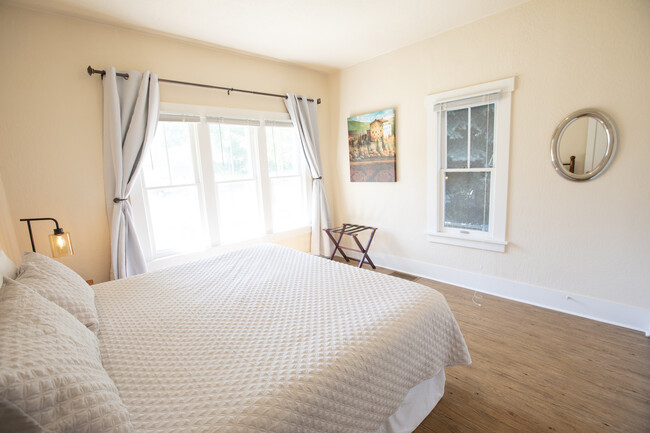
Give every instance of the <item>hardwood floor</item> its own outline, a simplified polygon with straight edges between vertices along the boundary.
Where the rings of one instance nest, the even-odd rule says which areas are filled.
[[[432,287],[445,296],[460,326],[472,357],[472,365],[446,368],[447,382],[444,396],[433,411],[415,431],[419,433],[476,432],[595,432],[650,433],[650,339],[639,332],[487,295],[478,300],[480,307],[472,302],[473,291],[425,279],[419,277],[416,282]]]
[[[473,363],[467,367],[453,367],[446,370],[447,380],[445,395],[433,412],[425,419],[415,432],[626,432],[650,432],[650,340],[639,332],[487,295],[478,300],[481,308],[472,302],[473,291],[424,279],[417,279],[419,283],[432,287],[444,294],[459,324],[468,345]]]

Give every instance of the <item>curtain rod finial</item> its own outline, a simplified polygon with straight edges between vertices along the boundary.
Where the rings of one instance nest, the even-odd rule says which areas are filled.
[[[87,69],[89,76],[91,76],[94,74],[100,74],[101,78],[103,79],[106,72],[103,70],[97,70],[93,68],[89,65]],[[128,80],[128,73],[126,77]],[[119,73],[116,75],[120,75]]]

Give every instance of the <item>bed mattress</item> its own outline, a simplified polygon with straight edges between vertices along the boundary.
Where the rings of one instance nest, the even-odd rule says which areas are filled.
[[[103,364],[119,391],[137,431],[290,432],[375,432],[398,407],[411,388],[441,372],[444,367],[471,362],[460,330],[443,296],[434,290],[415,283],[356,268],[278,246],[262,245],[143,275],[94,286],[99,320],[99,338]]]

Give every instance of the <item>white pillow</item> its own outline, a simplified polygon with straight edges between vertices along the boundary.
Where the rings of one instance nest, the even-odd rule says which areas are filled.
[[[3,250],[0,250],[0,278],[5,277],[12,279],[15,279],[18,269],[11,259],[7,256]]]
[[[119,396],[117,388],[102,365],[97,337],[69,313],[25,286],[15,281],[5,279],[3,289],[0,293],[0,384],[0,431],[55,432],[133,432],[127,409]]]
[[[55,303],[69,312],[90,329],[96,333],[100,327],[94,300],[94,291],[78,274],[66,266],[46,256],[31,252],[23,255],[23,263],[15,280],[26,285],[47,299]]]

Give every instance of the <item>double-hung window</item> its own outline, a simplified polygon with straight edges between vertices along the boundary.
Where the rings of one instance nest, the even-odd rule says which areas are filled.
[[[264,233],[262,216],[260,210],[259,170],[255,153],[257,142],[257,133],[260,126],[260,121],[208,117],[207,121],[209,129],[211,162],[211,167],[205,171],[214,178],[214,191],[211,195],[215,196],[218,212],[218,218],[212,219],[219,234],[218,244],[230,243],[260,236]]]
[[[205,229],[205,206],[203,198],[200,170],[197,161],[198,139],[196,126],[199,121],[199,116],[168,116],[162,115],[159,121],[156,134],[143,163],[144,188],[141,196],[139,190],[134,191],[133,200],[139,201],[133,205],[146,204],[147,233],[139,232],[144,239],[155,241],[154,247],[159,255],[180,251],[197,249],[208,246],[210,240],[203,236]],[[140,211],[135,215],[143,215]]]
[[[431,241],[504,252],[507,243],[505,239],[510,125],[510,96],[514,86],[513,78],[427,96],[429,163],[428,224],[427,237]]]
[[[307,218],[305,206],[296,206],[295,203],[304,203],[307,197],[307,192],[304,187],[305,164],[304,158],[298,136],[292,124],[287,122],[267,121],[265,125],[268,168],[270,206],[271,216],[266,219],[272,221],[272,226],[266,229],[275,232],[283,231],[303,224]]]
[[[168,104],[162,106],[157,131],[148,153],[144,156],[142,176],[132,195],[138,232],[147,260],[260,238],[272,234],[309,227],[308,207],[310,188],[310,179],[296,130],[286,114],[281,113],[247,112],[230,110],[222,112],[212,108]]]

